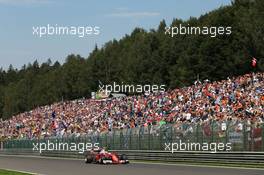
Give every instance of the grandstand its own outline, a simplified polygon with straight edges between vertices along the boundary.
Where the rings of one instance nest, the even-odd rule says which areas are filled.
[[[88,135],[95,132],[100,133],[106,133],[115,130],[153,126],[160,126],[166,124],[170,124],[176,127],[186,124],[202,124],[214,121],[220,122],[221,128],[226,128],[226,122],[232,121],[237,124],[237,130],[243,130],[243,122],[251,125],[258,126],[264,123],[264,72],[259,73],[252,73],[220,81],[212,82],[204,81],[191,86],[178,89],[169,90],[163,93],[123,97],[117,98],[109,98],[105,100],[81,99],[71,101],[61,102],[50,105],[40,107],[14,116],[8,120],[0,121],[0,135],[1,139],[25,139],[56,138],[61,138],[70,136],[77,137]]]

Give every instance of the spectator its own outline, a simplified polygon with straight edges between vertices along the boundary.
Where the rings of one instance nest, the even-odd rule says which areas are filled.
[[[167,123],[175,123],[176,125],[184,123],[205,123],[210,120],[222,121],[223,124],[228,120],[236,121],[239,123],[244,120],[249,122],[264,123],[264,73],[254,73],[215,82],[211,82],[208,80],[201,82],[197,82],[192,86],[179,89],[170,90],[166,92],[137,96],[133,96],[117,98],[111,98],[102,100],[86,99],[55,103],[51,105],[43,106],[30,111],[13,116],[8,120],[4,120],[0,119],[0,137],[10,139],[14,138],[19,139],[28,139],[52,137],[65,137],[72,136],[77,137],[88,134],[100,132],[107,132],[116,129],[120,129],[133,128],[142,126],[157,125]]]

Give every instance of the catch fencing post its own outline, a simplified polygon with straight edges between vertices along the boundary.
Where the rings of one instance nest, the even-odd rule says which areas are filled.
[[[144,134],[140,131],[142,131],[142,127],[141,126],[139,130],[138,141],[138,148],[140,151],[141,147],[141,135]]]
[[[264,123],[262,123],[262,151],[264,151]]]
[[[121,131],[120,134],[119,146],[118,147],[119,150],[123,150],[123,149],[125,145],[123,144],[126,144],[122,141],[125,140],[121,138],[123,138],[123,131]]]
[[[173,141],[173,136],[174,130],[173,125],[170,126],[171,130],[170,128],[171,135],[171,139],[170,137],[171,141],[170,139],[171,144]]]
[[[131,146],[132,140],[131,141],[132,137],[132,132],[131,128],[129,128],[126,136],[128,140],[128,148],[125,149],[131,150]]]
[[[3,141],[0,141],[0,150],[3,150]]]
[[[196,143],[200,142],[198,136],[199,138],[198,129],[198,124],[194,124],[196,129]]]
[[[247,137],[246,126],[247,128],[245,121],[243,123],[243,140],[244,138],[243,143],[243,151],[246,151],[247,149]]]
[[[148,125],[148,150],[151,150],[150,145],[150,127],[152,126]]]
[[[214,121],[211,120],[210,122],[211,128],[211,133],[212,131],[211,138],[211,143],[215,142],[214,141],[213,138],[214,140]]]
[[[112,146],[111,149],[115,149],[115,130],[113,130],[112,144],[113,148]]]

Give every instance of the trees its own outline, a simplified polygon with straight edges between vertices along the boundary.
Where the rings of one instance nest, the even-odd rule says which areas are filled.
[[[130,35],[126,35],[118,41],[115,39],[106,43],[102,48],[96,47],[87,58],[72,54],[67,57],[65,63],[61,65],[58,61],[53,64],[50,60],[40,65],[36,60],[34,63],[24,66],[19,70],[14,69],[11,64],[7,71],[0,69],[0,116],[7,118],[16,113],[22,112],[33,108],[37,106],[53,103],[62,99],[69,100],[84,97],[89,97],[91,92],[98,90],[98,79],[105,84],[115,82],[121,84],[139,84],[143,85],[148,84],[165,84],[167,88],[172,88],[186,86],[192,84],[199,74],[200,79],[220,80],[229,76],[233,76],[247,73],[251,71],[250,61],[253,56],[259,59],[257,71],[264,71],[264,44],[263,40],[264,28],[264,0],[236,0],[229,6],[221,7],[198,18],[191,17],[189,20],[174,19],[170,25],[163,19],[157,28],[147,31],[137,27]],[[179,24],[194,26],[232,26],[232,35],[219,35],[214,38],[204,35],[179,35],[173,38],[164,34],[166,26],[179,26]]]

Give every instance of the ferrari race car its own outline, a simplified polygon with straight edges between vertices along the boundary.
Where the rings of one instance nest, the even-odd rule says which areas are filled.
[[[128,164],[129,162],[126,155],[118,155],[117,153],[111,152],[113,153],[107,152],[103,152],[99,149],[100,150],[95,150],[87,151],[85,154],[85,163],[90,163],[107,164]]]

